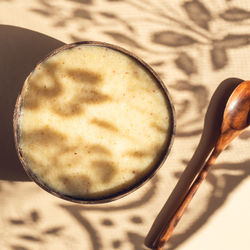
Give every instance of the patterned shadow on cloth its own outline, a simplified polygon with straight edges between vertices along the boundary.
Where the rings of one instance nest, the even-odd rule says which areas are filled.
[[[17,228],[17,226],[20,230],[20,232],[16,237],[17,240],[22,242],[23,243],[13,244],[10,245],[10,249],[16,250],[21,249],[30,249],[30,248],[26,246],[26,243],[38,245],[42,245],[47,241],[54,238],[59,237],[63,237],[65,226],[60,225],[58,226],[53,225],[53,226],[47,228],[43,228],[40,224],[40,223],[42,219],[40,214],[38,210],[30,210],[24,217],[9,218],[8,222],[10,227]]]
[[[222,164],[218,164],[213,168],[208,176],[207,181],[211,188],[210,193],[207,200],[204,201],[205,205],[199,215],[193,220],[191,225],[182,233],[177,233],[172,236],[167,245],[169,250],[173,250],[175,249],[186,240],[193,235],[205,225],[210,219],[213,215],[227,200],[229,196],[240,184],[243,181],[250,176],[250,160],[248,160],[239,164],[231,163],[226,162]],[[186,215],[188,218],[189,212],[187,209]],[[176,173],[177,177],[181,173]]]
[[[107,216],[101,219],[102,226],[109,227],[116,227],[117,221],[113,221],[112,214],[119,213],[124,210],[133,212],[133,210],[143,206],[152,200],[157,189],[158,179],[156,175],[155,177],[150,183],[149,191],[144,193],[140,199],[131,202],[120,206],[113,206],[112,204],[103,206],[95,206],[87,207],[79,205],[69,205],[61,204],[60,206],[69,214],[73,217],[82,228],[82,229],[88,233],[91,240],[92,250],[99,250],[104,249],[104,243],[100,233],[97,226],[92,225],[90,218],[84,215],[89,211],[104,212],[101,216]],[[137,250],[141,249],[145,249],[143,244],[144,240],[144,235],[130,231],[125,231],[125,238],[117,239],[112,237],[112,242],[110,242],[114,249],[119,249],[120,246],[126,242],[129,241],[133,249]],[[136,228],[136,226],[144,223],[142,216],[136,214],[126,220],[131,224],[135,226],[132,227]]]
[[[247,27],[250,16],[250,10],[244,9],[231,5],[225,0],[217,1],[224,4],[223,8],[213,8],[204,0],[183,0],[171,5],[171,1],[153,0],[126,0],[122,1],[106,0],[104,9],[100,1],[88,0],[73,0],[70,8],[65,11],[58,5],[54,5],[50,0],[39,0],[37,6],[29,10],[43,19],[48,19],[52,26],[62,32],[66,32],[70,41],[95,40],[95,35],[111,43],[115,43],[134,52],[146,60],[165,81],[173,97],[178,125],[176,140],[197,138],[202,133],[201,119],[205,114],[209,102],[210,86],[205,81],[201,66],[206,60],[207,66],[206,73],[208,77],[228,69],[232,63],[231,52],[236,52],[248,47],[250,43],[250,32],[238,28]],[[189,211],[192,221],[192,225],[187,231],[176,234],[169,242],[170,249],[178,249],[188,238],[199,230],[227,200],[230,193],[238,187],[242,181],[249,176],[249,159],[238,164],[224,162],[218,165],[212,170],[208,180],[212,190],[203,207],[199,215],[194,215]],[[110,204],[105,207],[93,206],[89,207],[61,204],[57,205],[68,213],[73,219],[77,221],[82,229],[88,231],[93,249],[97,250],[104,249],[102,236],[99,230],[99,225],[94,224],[87,212],[103,211],[106,216],[101,218],[101,225],[107,227],[116,227],[111,215],[116,212],[121,213],[126,210],[132,211],[133,217],[127,218],[132,229],[146,222],[144,217],[137,214],[137,210],[150,203],[155,193],[160,191],[159,186],[160,178],[156,175],[149,184],[149,191],[142,195],[141,200],[131,201],[127,205],[115,206]],[[30,66],[52,49],[58,47],[64,43],[53,39],[44,44],[43,50],[38,50],[34,46],[43,44],[34,42],[33,35],[25,37],[25,31],[20,28],[8,27],[9,31],[13,30],[15,35],[21,34],[21,38],[27,41],[29,37],[33,50],[42,54],[36,55],[30,53],[31,60],[29,65],[24,65],[23,71],[18,75],[10,74],[15,83],[23,82],[26,73],[31,70]],[[111,243],[113,249],[123,248],[124,241],[128,241],[133,249],[139,250],[144,249],[143,242],[146,232],[139,233],[131,230],[126,230],[126,237],[121,239],[114,237]],[[8,153],[2,156],[16,168],[19,174],[21,167],[14,152],[14,145],[7,145]],[[8,122],[12,119],[10,115],[17,93],[22,85],[14,84],[15,93],[9,93],[12,97],[6,117]],[[13,227],[28,227],[24,218],[9,218],[9,224]],[[12,250],[28,250],[24,242],[36,239],[33,235],[23,235],[23,245],[12,245]],[[51,231],[51,237],[62,234],[66,225],[56,225]],[[124,6],[132,11],[122,15],[116,10]],[[177,160],[179,165],[186,166],[188,159],[184,159],[180,156]],[[238,140],[246,140],[250,138],[249,132],[247,131],[240,136]],[[196,114],[187,119],[184,115],[194,108]],[[221,22],[226,27],[231,27],[222,31],[214,22]],[[168,73],[175,69],[175,76],[168,80]],[[28,54],[21,49],[18,53],[23,53],[16,62]],[[72,25],[76,28],[73,33],[65,28]],[[181,172],[174,172],[175,180],[179,178]],[[6,141],[6,135],[1,134],[1,141]],[[11,132],[9,131],[7,141],[11,141]],[[0,49],[5,40],[0,40]],[[147,30],[151,25],[155,25],[153,29]],[[145,32],[140,32],[141,28],[145,28]],[[2,142],[1,149],[6,150]],[[5,29],[1,26],[0,32]],[[3,104],[7,103],[6,99],[0,99],[5,100]],[[235,177],[234,170],[238,173]],[[16,44],[14,39],[13,46]],[[6,123],[7,127],[12,128]]]

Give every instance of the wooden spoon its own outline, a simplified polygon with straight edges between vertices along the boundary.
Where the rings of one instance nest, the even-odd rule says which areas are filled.
[[[167,225],[164,226],[160,233],[155,240],[156,244],[156,249],[160,250],[169,239],[172,235],[173,231],[183,214],[199,187],[202,182],[206,177],[209,169],[219,155],[228,145],[232,140],[244,131],[250,124],[250,81],[244,81],[235,88],[229,99],[225,108],[223,118],[220,135],[210,156],[196,178],[193,182],[186,195],[170,220]]]

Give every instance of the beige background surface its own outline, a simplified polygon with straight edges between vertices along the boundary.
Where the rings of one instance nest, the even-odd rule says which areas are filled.
[[[187,0],[126,0],[122,1],[106,0],[65,0],[59,1],[39,0],[35,1],[9,0],[0,0],[0,111],[1,117],[0,150],[1,165],[0,172],[0,248],[4,250],[50,250],[54,249],[69,250],[91,249],[95,250],[110,249],[133,250],[147,249],[143,243],[156,217],[170,195],[184,170],[193,166],[197,166],[205,151],[206,143],[217,134],[212,131],[202,143],[201,150],[192,161],[188,164],[200,140],[207,108],[214,102],[209,102],[215,91],[221,95],[237,81],[231,80],[221,83],[225,79],[233,77],[249,80],[250,32],[250,3],[246,1],[213,0],[209,1]],[[171,94],[176,111],[177,124],[175,140],[170,155],[163,166],[152,179],[137,191],[118,201],[101,205],[79,205],[67,202],[54,197],[42,190],[33,183],[28,181],[15,153],[12,131],[12,114],[16,98],[24,80],[36,62],[53,49],[63,44],[82,40],[98,40],[119,45],[135,53],[152,66],[161,76]],[[227,151],[223,152],[177,227],[173,236],[165,249],[187,250],[234,249],[246,250],[250,248],[249,226],[250,220],[250,206],[249,191],[250,187],[249,128],[229,146]],[[209,116],[205,123],[218,124],[219,118]],[[216,102],[217,108],[223,104],[217,96]]]

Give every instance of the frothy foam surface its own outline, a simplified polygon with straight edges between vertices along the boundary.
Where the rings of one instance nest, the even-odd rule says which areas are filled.
[[[23,91],[23,99],[19,123],[20,135],[20,147],[24,158],[29,167],[35,175],[53,190],[68,195],[81,198],[93,199],[111,195],[121,191],[136,183],[150,171],[157,160],[169,138],[170,117],[168,105],[161,90],[152,76],[144,67],[127,55],[112,49],[100,46],[81,45],[60,52],[38,65],[31,75],[27,78]]]

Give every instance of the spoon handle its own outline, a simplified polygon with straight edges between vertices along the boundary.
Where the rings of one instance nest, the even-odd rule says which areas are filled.
[[[160,250],[163,248],[164,244],[168,241],[172,234],[175,228],[182,216],[192,199],[202,182],[206,177],[208,173],[208,171],[210,167],[214,162],[218,156],[220,152],[216,149],[214,149],[209,158],[201,170],[191,186],[188,191],[186,195],[181,202],[179,206],[170,220],[158,235],[158,239],[154,240],[156,244],[155,249]]]

